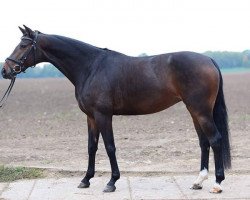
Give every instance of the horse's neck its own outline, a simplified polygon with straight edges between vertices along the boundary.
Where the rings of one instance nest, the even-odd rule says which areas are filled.
[[[102,50],[92,46],[79,41],[59,36],[47,36],[46,46],[44,49],[45,61],[53,64],[57,68],[75,85],[80,81],[84,81],[87,77],[91,69],[90,70],[91,65]]]

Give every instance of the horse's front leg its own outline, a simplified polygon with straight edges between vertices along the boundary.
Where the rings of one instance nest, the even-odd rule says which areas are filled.
[[[112,172],[110,181],[108,182],[106,188],[105,186],[104,192],[114,192],[116,188],[115,185],[116,181],[120,178],[120,174],[119,170],[115,153],[116,153],[116,149],[115,145],[114,140],[112,125],[112,116],[107,116],[99,113],[95,116],[97,124],[103,138],[104,143],[107,154],[109,158]]]
[[[79,185],[78,188],[87,188],[91,185],[90,184],[89,180],[94,177],[95,171],[95,160],[96,152],[98,148],[98,142],[100,133],[97,127],[95,120],[89,117],[87,118],[88,130],[88,150],[89,158],[88,165],[88,169],[85,176]]]

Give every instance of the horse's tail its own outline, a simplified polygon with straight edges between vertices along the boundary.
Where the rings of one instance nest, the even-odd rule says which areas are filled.
[[[223,162],[225,169],[227,169],[231,168],[231,162],[230,143],[230,139],[228,123],[228,119],[227,110],[224,98],[223,87],[223,81],[222,77],[221,72],[217,63],[212,59],[211,59],[214,65],[215,65],[219,72],[220,81],[219,88],[213,111],[213,115],[216,126],[218,130],[222,137],[222,152]]]

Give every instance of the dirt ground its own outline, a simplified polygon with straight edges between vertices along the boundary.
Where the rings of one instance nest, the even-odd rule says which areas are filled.
[[[0,110],[0,164],[58,168],[69,170],[86,170],[88,157],[87,152],[87,133],[86,118],[85,114],[80,111],[74,96],[74,89],[70,82],[66,79],[18,79],[6,106],[3,110]],[[166,110],[156,114],[141,116],[115,116],[113,122],[114,132],[117,150],[118,163],[121,171],[156,171],[170,173],[178,173],[185,172],[192,173],[199,170],[200,160],[200,152],[197,135],[193,127],[192,120],[183,103],[179,103],[174,106]],[[229,112],[231,136],[233,165],[232,173],[250,173],[250,73],[244,74],[224,74],[224,91]],[[108,160],[104,147],[102,139],[100,139],[96,162],[96,171],[106,171],[111,169]],[[0,80],[0,96],[4,93],[8,86],[9,80]],[[210,163],[210,169],[214,169],[212,154],[211,152]]]

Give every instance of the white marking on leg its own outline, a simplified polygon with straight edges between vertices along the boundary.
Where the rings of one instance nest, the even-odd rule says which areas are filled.
[[[192,185],[191,189],[200,189],[202,188],[202,184],[204,180],[208,179],[208,171],[205,167],[202,171],[200,171],[198,178],[194,181],[193,186]]]

